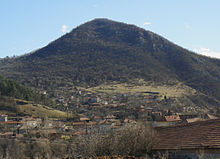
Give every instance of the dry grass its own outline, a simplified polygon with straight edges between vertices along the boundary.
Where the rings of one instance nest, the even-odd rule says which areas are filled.
[[[165,95],[169,97],[181,97],[185,95],[192,95],[196,93],[196,90],[192,89],[192,88],[185,85],[181,83],[178,83],[174,85],[161,85],[153,83],[148,83],[142,80],[139,80],[135,83],[137,84],[119,83],[103,84],[96,87],[92,87],[87,89],[89,91],[107,93],[111,94],[118,93],[128,93],[132,94],[145,92],[147,91],[160,92],[161,95]]]
[[[36,104],[27,103],[29,104],[22,105],[18,105],[18,110],[20,113],[29,114],[30,114],[37,117],[44,117],[46,116],[52,118],[65,118],[67,117],[67,113],[65,112],[60,111],[52,108],[50,107],[45,106],[38,104],[34,105]],[[69,115],[69,117],[74,117],[74,115]]]

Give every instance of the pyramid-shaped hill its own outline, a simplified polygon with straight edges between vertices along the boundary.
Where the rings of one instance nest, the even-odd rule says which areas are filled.
[[[177,82],[181,82],[197,90],[206,96],[211,97],[207,99],[220,100],[220,60],[198,55],[180,47],[160,36],[151,32],[135,26],[106,19],[96,19],[79,26],[63,36],[44,47],[34,52],[14,59],[3,59],[0,63],[0,73],[11,79],[42,89],[56,89],[57,87],[69,85],[80,86],[96,86],[108,82],[116,81],[119,82],[130,82],[136,79],[143,79],[146,81],[150,81],[163,84],[168,84]]]

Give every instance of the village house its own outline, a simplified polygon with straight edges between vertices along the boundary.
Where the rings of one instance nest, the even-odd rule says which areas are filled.
[[[4,122],[0,122],[0,125],[4,125],[4,126],[6,129],[17,128],[22,126],[23,122],[19,121],[8,121]]]
[[[213,120],[209,120],[183,124],[172,126],[163,127],[159,127],[155,128],[156,131],[158,135],[157,137],[157,141],[153,146],[153,153],[155,157],[159,155],[157,154],[169,155],[169,158],[176,159],[199,159],[200,156],[203,156],[205,158],[209,158],[216,159],[220,157],[220,119],[215,119]]]
[[[104,105],[108,105],[108,102],[107,101],[103,101],[102,104]]]
[[[171,115],[169,116],[164,116],[161,120],[157,121],[154,121],[153,124],[154,127],[168,126],[172,125],[176,125],[180,123],[182,121],[179,115]]]
[[[104,118],[108,120],[112,119],[116,119],[116,116],[112,115],[108,115]]]
[[[208,119],[217,119],[219,118],[215,116],[210,114],[205,114],[205,117],[203,118]]]
[[[85,122],[73,122],[72,125],[74,127],[84,127],[85,126]]]
[[[162,116],[163,113],[159,111],[160,112],[153,112],[151,113],[157,116]]]
[[[29,129],[34,128],[38,126],[40,126],[40,125],[42,122],[43,121],[39,118],[26,117],[21,121],[23,122],[23,126],[21,126],[26,128],[24,129]]]
[[[98,107],[102,106],[102,104],[100,103],[91,103],[88,105],[95,107],[99,106]]]
[[[181,121],[181,119],[179,115],[169,115],[171,116],[167,116],[163,117],[165,118],[165,121],[170,122],[177,122]]]
[[[73,133],[73,136],[83,135],[87,135],[87,132],[85,131],[75,131],[77,132]]]
[[[125,118],[124,121],[124,123],[134,123],[132,124],[138,123],[136,121],[131,119]]]
[[[13,136],[13,132],[7,132],[3,133],[0,133],[0,138],[9,138]]]
[[[189,123],[201,121],[205,120],[204,119],[197,117],[196,118],[192,118],[186,119],[186,122]]]
[[[99,125],[107,125],[112,124],[106,119],[102,120],[99,122]]]
[[[120,121],[119,121],[112,123],[110,127],[112,129],[117,129],[121,128],[122,124]]]
[[[100,102],[100,98],[98,97],[92,97],[88,99],[88,102],[91,103],[99,103]]]
[[[184,122],[187,122],[187,118],[188,119],[198,118],[198,115],[194,114],[187,114],[183,115],[179,115],[181,120]]]
[[[64,97],[62,97],[58,99],[58,103],[59,101],[60,103],[64,101],[65,100]]]
[[[1,115],[0,116],[0,122],[7,122],[8,120],[8,116],[4,114],[3,114]]]
[[[55,121],[49,121],[48,124],[49,122],[48,128],[52,128],[56,129],[60,131],[65,131],[66,127],[65,123],[61,121],[57,121],[59,120]]]
[[[86,126],[96,126],[97,124],[97,122],[93,121],[94,122],[91,121],[87,123],[86,122]]]
[[[93,121],[94,121],[98,122],[102,120],[103,119],[99,116],[93,116]]]
[[[89,122],[90,120],[90,118],[86,117],[80,117],[80,121],[83,122]]]

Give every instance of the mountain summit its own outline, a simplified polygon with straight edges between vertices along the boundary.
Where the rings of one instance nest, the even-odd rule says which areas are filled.
[[[195,89],[203,94],[208,96],[212,99],[220,100],[220,60],[210,58],[196,54],[180,47],[160,36],[151,32],[135,26],[106,19],[95,19],[80,26],[44,47],[30,54],[13,59],[3,59],[0,63],[0,72],[7,77],[32,86],[42,89],[55,89],[64,85],[85,86],[93,86],[112,81],[123,82],[130,82],[136,79],[142,79],[163,84],[169,84],[177,82],[181,82]]]

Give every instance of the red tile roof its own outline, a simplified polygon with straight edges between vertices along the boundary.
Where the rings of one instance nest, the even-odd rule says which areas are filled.
[[[94,116],[93,119],[101,119],[101,117],[99,116]]]
[[[8,121],[4,122],[0,122],[0,124],[8,125],[9,124],[22,124],[24,122],[16,121]]]
[[[72,125],[75,126],[85,126],[85,122],[73,122]]]
[[[90,121],[90,118],[85,117],[81,117],[80,120],[81,121]]]
[[[180,121],[181,120],[179,115],[172,115],[168,116],[165,116],[165,120],[169,122],[176,121]]]
[[[84,131],[78,131],[73,134],[74,135],[86,135],[88,133]]]
[[[207,148],[220,149],[220,119],[215,119],[213,120],[201,121],[197,122],[178,125],[174,126],[162,127],[155,128],[158,134],[158,142],[154,145],[153,149],[156,150],[171,150],[190,149]]]

